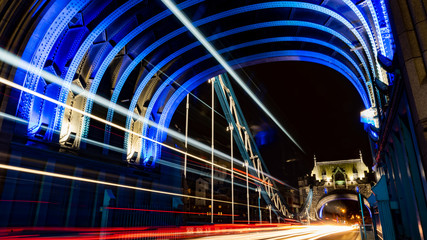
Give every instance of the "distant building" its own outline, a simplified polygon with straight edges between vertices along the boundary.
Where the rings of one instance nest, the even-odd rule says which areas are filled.
[[[313,176],[317,182],[321,182],[315,185],[323,184],[327,187],[340,188],[349,188],[350,186],[357,185],[358,181],[364,179],[367,172],[369,172],[369,168],[364,164],[363,159],[360,152],[360,158],[356,159],[341,160],[333,161],[317,162],[315,155],[314,158],[314,167],[311,172],[311,176]]]
[[[317,210],[321,207],[317,204],[324,203],[319,201],[326,196],[332,196],[336,195],[338,197],[354,195],[354,197],[358,191],[366,198],[370,196],[371,192],[371,188],[369,179],[369,168],[364,164],[362,155],[360,152],[360,158],[343,160],[317,162],[315,155],[314,158],[314,167],[311,172],[311,174],[301,178],[298,181],[301,203],[304,203],[311,187],[313,190],[313,197],[310,215],[313,220],[317,215]],[[353,198],[349,198],[349,200],[354,200]]]

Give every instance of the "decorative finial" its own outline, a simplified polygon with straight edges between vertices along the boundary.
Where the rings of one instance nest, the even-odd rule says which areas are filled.
[[[316,156],[314,154],[314,166],[318,165],[317,164]]]
[[[361,150],[359,150],[360,161],[363,162],[363,158]]]

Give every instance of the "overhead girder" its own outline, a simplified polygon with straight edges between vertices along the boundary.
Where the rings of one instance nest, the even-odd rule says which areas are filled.
[[[286,51],[267,52],[233,60],[229,62],[231,66],[235,65],[240,66],[245,63],[249,67],[251,62],[256,64],[260,59],[264,62],[283,61],[301,61],[317,63],[331,68],[340,73],[348,79],[355,85],[359,81],[352,71],[351,71],[342,63],[334,61],[331,57],[321,54],[312,52],[285,50]],[[161,115],[160,119],[157,123],[158,127],[153,129],[154,133],[146,135],[156,141],[164,141],[166,136],[166,132],[158,129],[167,129],[174,113],[179,104],[184,99],[188,92],[190,92],[205,81],[204,80],[224,72],[220,64],[202,72],[187,80],[180,88],[176,90],[166,102]],[[154,157],[158,157],[160,152],[161,146],[155,144],[151,144],[155,147],[151,147],[152,153],[149,154]],[[364,102],[365,106],[369,103],[369,100],[365,98]]]
[[[221,67],[215,66],[210,55],[206,55],[204,50],[189,55],[201,47],[187,31],[160,2],[138,0],[120,1],[96,1],[72,0],[67,3],[63,1],[54,1],[51,8],[47,10],[27,45],[22,57],[42,69],[48,70],[63,78],[66,84],[62,86],[47,84],[35,74],[18,71],[14,81],[73,105],[88,113],[92,112],[94,94],[101,94],[111,101],[110,106],[102,111],[108,121],[114,121],[114,105],[126,95],[129,111],[143,114],[147,120],[163,106],[163,111],[154,121],[166,127],[181,99],[184,88],[192,89],[207,78],[221,71]],[[215,44],[221,38],[223,46],[219,52],[225,56],[230,52],[238,53],[239,59],[226,59],[231,63],[250,64],[264,59],[301,60],[315,62],[331,67],[346,76],[357,89],[366,107],[375,105],[375,98],[367,85],[373,78],[382,76],[376,60],[376,52],[384,49],[375,10],[371,1],[366,0],[368,8],[358,6],[350,0],[331,0],[324,4],[296,1],[264,2],[247,5],[243,2],[217,2],[211,6],[209,1],[189,0],[178,4],[179,9],[192,14],[194,26],[199,27],[201,31],[215,33],[207,38]],[[66,142],[72,132],[77,137],[73,147],[80,147],[79,137],[88,137],[90,119],[73,112],[64,112],[62,108],[48,107],[46,103],[26,94],[22,94],[17,112],[20,117],[30,121],[28,132],[31,137],[44,123],[50,128],[44,139],[52,139],[53,132],[60,130],[59,142]],[[147,122],[133,123],[130,116],[126,116],[126,127],[162,141],[162,133],[150,128]],[[254,31],[268,31],[285,27],[297,28],[294,36],[284,32],[277,35],[264,37],[257,32],[252,40],[239,38],[240,34],[249,34]],[[128,137],[126,133],[123,145],[145,155],[158,154],[145,142],[128,145]],[[76,96],[68,90],[71,83],[90,91],[89,96]],[[252,46],[266,46],[266,44],[274,44],[270,52],[251,52]],[[105,126],[104,142],[109,143],[110,128]],[[52,56],[57,53],[63,57],[62,64]],[[287,42],[289,48],[277,49],[282,42]],[[176,89],[169,88],[174,81],[180,84]],[[289,11],[289,16],[280,16],[282,10]],[[305,43],[305,46],[297,46],[296,42]],[[259,19],[271,20],[258,23]],[[133,94],[132,99],[124,92]],[[333,53],[335,58],[325,55]],[[297,59],[296,53],[303,54]],[[325,57],[320,60],[316,55]],[[103,87],[99,93],[101,83]],[[249,17],[254,15],[262,17]]]
[[[232,51],[241,48],[255,45],[285,41],[295,41],[311,43],[327,47],[332,49],[340,54],[347,59],[347,60],[356,70],[359,75],[356,79],[361,78],[362,82],[358,81],[353,83],[364,101],[365,107],[369,107],[369,102],[364,94],[364,84],[366,80],[361,71],[359,67],[354,61],[348,54],[334,46],[326,42],[320,41],[319,40],[302,37],[279,37],[275,38],[263,39],[247,42],[219,50],[219,53],[231,52]],[[187,70],[192,68],[198,63],[209,58],[211,55],[206,55],[202,57],[185,66],[180,68],[177,72],[172,73],[162,84],[162,85],[157,88],[157,92],[152,96],[151,100],[146,112],[145,117],[146,120],[149,119],[151,114],[152,114],[153,106],[157,103],[157,99],[162,92],[174,79]],[[173,59],[177,56],[183,54],[185,51],[194,46],[194,43],[183,48],[171,55],[167,57],[160,63],[155,67],[159,69],[172,58]],[[147,132],[147,121],[145,121],[143,127],[142,133],[144,136]],[[146,140],[143,140],[143,149],[148,149],[145,144]],[[126,126],[129,128],[130,121],[130,117],[128,117],[127,124]],[[150,74],[149,73],[146,77],[148,81],[151,77]],[[226,34],[216,34],[216,36],[222,36]],[[153,74],[158,71],[155,69],[153,69]],[[207,38],[211,40],[215,38]],[[162,103],[164,100],[162,97]],[[137,98],[135,96],[134,100]]]
[[[241,48],[245,47],[277,42],[285,42],[290,41],[311,43],[327,47],[332,49],[340,54],[347,59],[350,64],[356,69],[360,77],[357,77],[357,79],[361,78],[362,82],[358,81],[353,83],[364,101],[365,107],[369,107],[369,100],[362,94],[364,93],[363,86],[366,80],[361,71],[359,67],[355,62],[349,55],[340,49],[326,42],[320,41],[319,40],[302,37],[279,37],[275,38],[271,38],[263,39],[247,42],[223,49],[217,51],[220,53],[227,52]],[[142,134],[145,135],[147,134],[148,124],[148,120],[154,110],[155,113],[157,109],[153,109],[154,105],[160,106],[160,104],[164,105],[165,101],[165,97],[161,98],[161,94],[166,95],[168,91],[162,91],[175,79],[174,77],[179,75],[185,70],[191,69],[195,65],[199,62],[208,58],[210,55],[206,55],[200,58],[193,62],[181,68],[166,79],[157,89],[155,93],[152,97],[146,111],[143,126]],[[160,63],[156,67],[160,69],[169,59],[175,58],[171,55],[166,58]],[[172,55],[178,54],[177,55],[181,54],[187,49],[183,48]],[[147,141],[143,139],[143,150],[148,148],[145,143]],[[160,103],[158,100],[160,98]]]

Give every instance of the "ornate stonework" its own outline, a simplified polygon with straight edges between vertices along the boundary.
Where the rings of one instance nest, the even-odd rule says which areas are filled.
[[[313,190],[313,196],[310,214],[311,218],[316,219],[316,212],[320,206],[318,206],[319,201],[326,196],[336,195],[341,197],[343,193],[356,195],[358,191],[366,198],[371,194],[371,188],[368,177],[369,169],[364,163],[361,153],[359,159],[352,159],[332,161],[317,162],[315,155],[314,158],[314,166],[310,176],[308,175],[299,179],[299,187],[301,202],[304,202],[311,187]]]

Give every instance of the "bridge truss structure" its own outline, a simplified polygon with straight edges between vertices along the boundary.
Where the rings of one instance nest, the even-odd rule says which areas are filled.
[[[6,19],[0,23],[2,47],[0,59],[3,63],[1,70],[1,83],[8,86],[7,97],[1,98],[1,108],[19,125],[2,125],[2,131],[10,132],[14,140],[33,146],[51,147],[60,151],[84,154],[92,151],[100,154],[100,162],[116,161],[154,172],[162,158],[162,147],[188,156],[186,151],[167,144],[167,138],[171,138],[225,159],[231,159],[228,155],[219,153],[212,147],[201,144],[171,129],[170,124],[178,107],[188,94],[197,98],[192,92],[208,79],[215,78],[213,82],[230,126],[242,156],[247,160],[246,168],[263,181],[262,195],[282,216],[291,216],[277,192],[250,134],[225,73],[227,73],[296,146],[303,150],[276,118],[248,87],[234,69],[263,63],[282,61],[305,61],[324,65],[342,74],[355,88],[369,113],[366,120],[368,132],[375,138],[382,104],[388,98],[380,94],[375,81],[389,84],[387,73],[381,67],[377,57],[393,58],[394,47],[386,0],[353,1],[349,0],[309,1],[248,1],[205,0],[159,1],[137,0],[46,0],[18,1],[8,0],[1,7]],[[73,174],[77,177],[83,174],[77,167]],[[105,178],[100,174],[97,179]],[[50,169],[47,165],[41,169]]]

